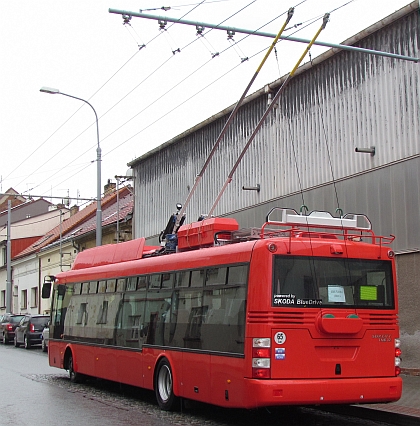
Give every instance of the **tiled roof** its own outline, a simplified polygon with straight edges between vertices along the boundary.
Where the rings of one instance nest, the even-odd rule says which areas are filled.
[[[122,195],[120,194],[118,206],[116,201],[103,209],[102,214],[102,227],[115,223],[124,219],[128,214],[132,212],[134,203],[133,197],[134,196],[130,193]],[[96,215],[94,215],[80,225],[77,229],[73,229],[65,233],[63,233],[63,237],[73,236],[74,237],[79,237],[82,235],[96,230]],[[96,208],[95,211],[96,214]]]
[[[34,243],[17,255],[14,259],[20,258],[33,253],[37,252],[44,247],[58,240],[61,232],[62,237],[69,236],[73,233],[78,236],[96,229],[96,208],[97,204],[96,201],[90,204],[86,207],[62,222],[62,224],[57,226],[43,236]],[[101,200],[102,216],[102,227],[116,221],[117,197],[116,191],[111,194],[106,196]],[[132,211],[133,205],[133,198],[128,188],[125,187],[119,190],[120,219],[126,217],[127,214]],[[111,212],[114,212],[113,217]]]

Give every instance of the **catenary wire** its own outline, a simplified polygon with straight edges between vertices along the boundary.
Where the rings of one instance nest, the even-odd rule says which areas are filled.
[[[114,108],[117,105],[137,88],[153,75],[168,62],[174,57],[172,55],[167,59],[160,65],[134,88],[115,104],[103,114],[100,118],[101,118]],[[141,111],[129,120],[112,132],[105,137],[101,139],[101,143],[102,142],[137,116],[159,100],[160,99],[175,88],[176,88],[179,83],[171,89],[162,96],[154,101]],[[64,169],[81,157],[90,151],[93,147],[89,147],[89,148],[74,159],[66,165],[61,168]],[[254,0],[246,6],[242,8],[234,14],[230,16],[220,23],[221,24],[236,14],[243,10],[251,4],[257,0]],[[93,122],[90,126],[83,131],[71,141],[70,141],[68,145],[72,143],[80,136],[91,127],[94,123]],[[36,188],[44,183],[49,180],[58,173],[58,172],[53,175],[51,175],[32,189]],[[185,49],[193,43],[197,41],[197,39],[195,39],[189,43],[181,49]],[[52,188],[54,188],[60,185],[68,179],[65,180],[57,184]],[[199,70],[203,66],[200,66],[197,70],[190,74],[190,76]],[[59,154],[62,151],[58,151],[50,160]],[[90,163],[88,166],[84,167],[81,171],[85,169],[91,165]],[[229,46],[225,51],[231,48],[233,46]],[[77,175],[80,171],[72,175],[73,176]],[[243,38],[250,37],[248,35]],[[181,82],[185,81],[185,77]],[[207,63],[208,63],[212,60],[208,60]],[[115,150],[114,148],[111,152]],[[107,156],[105,154],[103,157]],[[242,41],[243,39],[239,40]]]
[[[73,139],[62,149],[57,152],[45,162],[41,165],[32,173],[26,176],[18,185],[20,184],[35,173],[58,155],[67,147],[75,141],[79,137],[88,130],[91,126],[96,123],[93,123],[89,126],[77,136]],[[93,98],[115,75],[130,61],[131,61],[138,52],[138,50],[130,59],[99,88],[89,99],[89,100]],[[219,25],[220,25],[243,10],[247,7],[255,2],[257,0],[253,0],[253,1],[230,16],[222,21]],[[76,111],[67,121],[60,126],[60,128],[55,131],[54,134],[84,106],[83,103]],[[99,118],[100,119],[124,99],[128,94],[119,101]],[[45,180],[41,183],[30,189],[32,190],[48,180],[53,176],[49,176],[49,178]],[[157,36],[153,37],[149,43],[157,38],[161,34],[160,32]],[[274,20],[278,18],[278,17],[272,20],[266,24],[264,24],[261,28],[267,25]],[[249,36],[249,35],[241,39],[238,43]],[[91,148],[85,151],[82,155],[88,152]],[[139,86],[138,84],[129,94]],[[72,162],[68,163],[69,164],[61,169],[63,169],[73,162],[74,160]],[[199,5],[203,4],[204,0],[198,4]],[[190,43],[182,49],[184,49],[192,43]],[[151,76],[149,75],[143,82]],[[80,154],[76,159],[80,158],[81,156]],[[300,4],[307,0],[305,0],[298,4]],[[175,24],[174,22],[169,28]],[[163,66],[169,59],[162,65]],[[51,134],[50,138],[53,136]],[[186,16],[187,14],[183,15]],[[122,126],[118,127],[121,128]],[[192,9],[193,10],[196,8]],[[188,12],[189,13],[192,11]],[[100,141],[105,139],[105,138]],[[54,186],[55,187],[58,185]]]
[[[104,86],[103,84],[99,90],[98,88],[98,91],[96,91],[94,95],[92,97],[100,90],[102,88],[107,84],[105,82]],[[350,2],[346,3],[347,4],[340,6],[342,7],[352,2]],[[156,121],[160,121],[158,120],[154,121],[154,124]],[[115,148],[111,151],[111,152],[115,150]],[[31,176],[31,174],[27,176],[27,177]],[[82,105],[79,109],[84,106]],[[118,129],[119,129],[122,127],[120,126]],[[115,77],[116,72],[114,75]],[[120,102],[119,100],[118,104]],[[76,113],[78,111],[77,109]],[[107,138],[109,136],[108,134]],[[118,145],[121,146],[121,145],[122,144]],[[336,10],[339,8],[335,9]],[[138,53],[137,51],[136,54]],[[134,54],[133,57],[135,56]],[[131,57],[130,60],[132,59]],[[107,81],[108,82],[110,79]],[[167,115],[166,113],[165,116]],[[113,133],[116,131],[112,132]],[[355,0],[351,0],[353,1]],[[91,99],[90,97],[89,99]],[[189,99],[191,99],[190,97]],[[148,127],[150,127],[149,125]],[[200,4],[201,4],[201,3],[200,2]],[[153,39],[152,38],[152,40],[153,40]],[[127,60],[127,62],[128,62],[128,61]],[[125,66],[125,65],[124,64],[124,66]],[[117,70],[117,72],[118,72],[118,71]],[[112,77],[111,76],[111,78],[112,78]],[[200,92],[201,92],[201,91],[200,90]],[[108,112],[108,111],[107,110],[107,112]],[[105,114],[104,113],[104,115],[105,115]],[[67,121],[66,120],[66,122],[67,122]],[[105,139],[106,139],[106,138],[105,137]],[[130,137],[130,139],[131,139],[131,138]],[[79,157],[78,156],[78,158],[79,158]],[[45,166],[45,163],[44,164]],[[38,170],[38,169],[37,168],[37,170]],[[39,186],[39,185],[38,184],[38,186]]]
[[[28,160],[36,152],[43,146],[82,108],[86,105],[84,103],[79,107],[78,107],[74,113],[66,120],[40,145],[30,154],[16,167],[4,178],[6,179],[12,174]],[[123,69],[140,51],[136,51],[129,59],[100,86],[87,100],[90,100],[101,90]],[[51,157],[45,162],[36,169],[35,171],[28,175],[21,181],[16,185],[18,186],[21,184],[34,173],[43,167],[57,155],[62,152],[63,149],[60,149],[55,155]],[[203,0],[187,13],[183,15],[180,19],[184,17],[189,13],[205,2],[205,0]],[[148,44],[154,41],[161,34],[158,34],[149,41]],[[81,133],[77,136],[80,136],[91,127],[95,123],[93,123]],[[76,136],[67,146],[67,147],[78,138]]]

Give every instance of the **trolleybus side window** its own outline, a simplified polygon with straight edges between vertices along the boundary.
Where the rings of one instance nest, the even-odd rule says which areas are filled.
[[[89,283],[89,294],[95,294],[97,293],[98,285],[98,281],[93,281]]]
[[[117,286],[116,291],[119,292],[124,292],[125,290],[126,280],[125,278],[121,278],[117,280]]]
[[[115,344],[118,346],[136,348],[141,349],[145,338],[144,321],[144,315],[146,294],[145,287],[144,287],[135,292],[126,293],[119,306],[115,330]]]
[[[107,323],[108,307],[108,301],[103,299],[102,304],[100,307],[97,319],[97,324],[105,324]]]
[[[110,279],[106,281],[106,293],[110,293],[110,292],[114,293],[116,290],[116,279]],[[101,283],[100,281],[99,286]]]
[[[221,267],[217,268],[208,268],[206,271],[206,285],[223,285],[226,283],[227,273],[227,267]]]
[[[107,288],[107,281],[101,280],[103,281],[99,281],[98,289],[98,293],[105,293],[105,292]]]
[[[175,286],[178,287],[189,287],[190,283],[190,281],[191,271],[180,271],[182,272],[178,272],[175,274],[176,276]]]
[[[64,331],[64,326],[67,309],[71,297],[73,293],[73,284],[66,285],[58,285],[54,290],[53,296],[52,317],[52,321],[50,329],[51,337],[58,339],[62,338]]]
[[[191,275],[190,286],[193,287],[202,287],[204,282],[205,272],[204,270],[193,270],[192,272],[191,270]]]
[[[162,274],[162,288],[172,288],[174,283],[175,275],[174,273],[168,273],[166,274]]]
[[[164,345],[168,344],[169,336],[169,330],[171,313],[172,297],[172,289],[160,289],[161,275],[152,275],[150,281],[150,286],[147,292],[147,296],[145,312],[144,332],[146,335],[146,343],[154,345]],[[167,281],[173,282],[173,276],[175,274],[166,274],[168,275],[172,275]],[[154,284],[157,287],[153,287]]]
[[[80,285],[82,285],[82,289],[81,294],[88,294],[89,292],[89,282],[84,282]]]
[[[161,286],[162,274],[154,274],[156,275],[151,275],[149,278],[149,288],[152,289],[159,289]]]
[[[148,276],[139,276],[138,278],[137,289],[140,290],[145,290],[147,288],[148,280]]]
[[[127,280],[127,285],[126,290],[129,291],[135,291],[137,288],[137,283],[138,277],[129,277]]]
[[[203,321],[203,317],[206,313],[208,307],[202,305],[202,289],[194,289],[193,288],[182,290],[179,294],[178,325],[177,327],[178,333],[182,333],[182,336],[178,336],[177,342],[182,341],[181,347],[196,349],[202,349],[201,344],[201,328]],[[204,272],[202,271],[192,271],[195,272]]]
[[[89,305],[85,302],[79,304],[79,308],[78,310],[76,324],[80,324],[85,325],[87,324],[87,305]]]
[[[248,265],[235,265],[193,270],[146,275],[73,284],[69,285],[66,293],[65,286],[57,286],[54,316],[57,322],[56,335],[77,340],[137,349],[142,349],[144,344],[225,352],[243,354],[245,309]],[[63,317],[68,309],[65,325]],[[190,280],[194,282],[188,287]]]
[[[243,285],[220,288],[208,288],[204,290],[203,299],[203,304],[207,309],[204,324],[203,322],[201,335],[202,343],[202,349],[224,352],[235,353],[244,353],[245,312],[246,302],[246,287]]]
[[[237,284],[244,285],[247,283],[247,279],[248,269],[247,265],[240,265],[236,266],[230,266],[228,269],[228,284]]]

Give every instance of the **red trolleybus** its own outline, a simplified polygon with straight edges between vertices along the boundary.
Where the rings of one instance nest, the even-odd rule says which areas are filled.
[[[399,365],[400,359],[397,292],[394,256],[388,245],[394,237],[376,237],[366,216],[351,214],[337,218],[325,212],[313,212],[307,216],[290,209],[274,208],[261,229],[242,230],[234,219],[214,218],[183,226],[177,232],[178,244],[177,251],[169,255],[164,248],[146,246],[144,239],[89,249],[78,254],[71,270],[51,278],[53,289],[49,349],[49,365],[68,370],[72,381],[91,376],[154,390],[160,407],[165,410],[173,409],[180,397],[227,407],[252,408],[266,406],[300,404],[337,404],[388,402],[400,399],[402,388]],[[44,297],[49,294],[48,283],[44,288]]]

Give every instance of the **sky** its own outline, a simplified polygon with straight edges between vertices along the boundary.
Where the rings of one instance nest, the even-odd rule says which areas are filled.
[[[102,188],[109,179],[127,174],[129,163],[238,101],[274,39],[236,33],[229,41],[226,31],[206,29],[203,36],[197,36],[195,27],[168,23],[162,31],[157,21],[134,17],[125,25],[122,15],[109,13],[109,8],[156,15],[277,34],[284,22],[288,8],[295,6],[294,14],[284,34],[311,40],[321,24],[324,13],[331,12],[330,20],[317,40],[338,44],[408,4],[409,0],[273,0],[162,0],[157,1],[105,0],[14,0],[2,3],[0,20],[1,84],[0,111],[0,192],[5,192],[11,187],[23,195],[43,196],[57,204],[57,199],[48,197],[72,197],[71,205],[87,203],[76,198],[95,199],[97,190],[97,132],[94,112],[85,102],[66,96],[41,93],[39,88],[46,86],[89,102],[97,112],[101,158]],[[265,63],[251,89],[252,93],[291,71],[306,47],[301,43],[281,41]],[[312,59],[327,49],[316,46],[311,49]],[[196,176],[191,176],[192,185]]]

